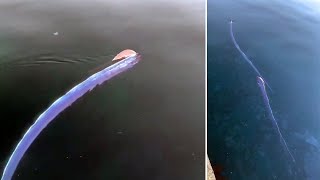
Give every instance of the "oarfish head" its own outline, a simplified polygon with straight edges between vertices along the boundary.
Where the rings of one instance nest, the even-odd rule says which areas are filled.
[[[134,51],[130,49],[127,49],[122,51],[114,57],[112,61],[119,61],[130,57],[137,56],[139,59],[140,57],[140,55]]]
[[[264,88],[265,86],[265,82],[262,77],[258,76],[257,78],[257,82],[259,86],[259,87]]]
[[[129,65],[130,64],[132,66],[136,64],[141,60],[141,56],[140,54],[135,52],[135,51],[128,49],[125,50],[121,52],[117,55],[115,57],[112,61],[118,61],[115,63],[121,63]]]

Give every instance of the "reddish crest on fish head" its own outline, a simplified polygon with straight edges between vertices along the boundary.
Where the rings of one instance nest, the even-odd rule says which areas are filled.
[[[132,56],[138,54],[134,51],[130,49],[127,49],[122,51],[114,57],[112,61],[119,61],[124,59],[130,56]]]

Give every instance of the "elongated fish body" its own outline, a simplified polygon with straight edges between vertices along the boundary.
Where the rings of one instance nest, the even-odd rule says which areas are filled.
[[[82,82],[74,87],[64,95],[56,100],[52,105],[39,116],[35,122],[27,131],[16,147],[14,151],[9,159],[3,172],[1,180],[10,180],[21,159],[29,147],[36,138],[40,133],[55,117],[87,92],[92,90],[97,86],[117,75],[135,66],[141,59],[140,55],[132,51],[135,53],[128,54],[125,58],[98,72],[92,75]]]
[[[262,76],[259,71],[252,62],[241,49],[237,42],[236,41],[233,34],[233,20],[230,20],[230,35],[233,42],[236,48],[247,62],[251,66],[258,76],[262,77]],[[268,83],[266,82],[265,82],[268,87],[272,93],[272,90]]]
[[[262,77],[257,77],[257,83],[259,87],[262,94],[263,100],[265,105],[267,109],[267,111],[269,118],[272,122],[273,126],[277,131],[279,135],[280,141],[283,146],[290,156],[292,159],[294,163],[295,161],[295,159],[287,146],[287,144],[284,138],[283,137],[278,125],[278,124],[273,114],[273,112],[269,102],[269,99],[266,90],[265,86],[265,82]]]

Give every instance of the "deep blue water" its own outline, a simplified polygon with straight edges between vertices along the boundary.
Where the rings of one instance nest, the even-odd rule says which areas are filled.
[[[320,4],[315,1],[299,1],[295,0],[281,1],[260,0],[256,1],[242,0],[208,0],[208,154],[212,164],[223,167],[223,175],[229,179],[245,180],[268,179],[298,179],[319,180],[320,176],[320,63]],[[233,27],[234,36],[242,49],[257,67],[273,89],[273,93],[269,92],[270,102],[281,131],[296,161],[293,163],[281,144],[277,133],[267,116],[262,97],[256,82],[256,75],[234,46],[231,40],[228,19],[236,20]]]

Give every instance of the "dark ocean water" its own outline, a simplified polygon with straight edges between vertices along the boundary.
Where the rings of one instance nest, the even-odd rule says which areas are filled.
[[[320,3],[316,1],[300,1],[296,0],[282,1],[273,1],[260,0],[256,1],[240,0],[209,1],[208,0],[208,153],[213,165],[223,167],[223,175],[229,179],[246,180],[267,180],[271,179],[288,180],[316,180],[320,179],[320,79],[320,23]],[[267,116],[264,104],[256,80],[256,74],[233,45],[229,30],[229,19],[234,19],[233,29],[235,38],[242,49],[254,63],[271,86],[274,92],[269,92],[270,102],[281,131],[296,161],[293,163],[281,144],[277,133]]]
[[[120,75],[98,87],[80,99],[62,113],[45,129],[31,146],[23,158],[14,176],[13,180],[36,179],[83,179],[183,179],[187,180],[204,179],[205,143],[205,68],[205,6],[204,1],[134,1],[105,1],[101,0],[87,1],[74,1],[9,0],[0,2],[0,143],[0,173],[18,141],[33,122],[52,102],[100,68],[108,66],[113,56],[122,50],[129,48],[141,53],[142,61],[133,69]],[[59,33],[56,37],[55,32]]]

